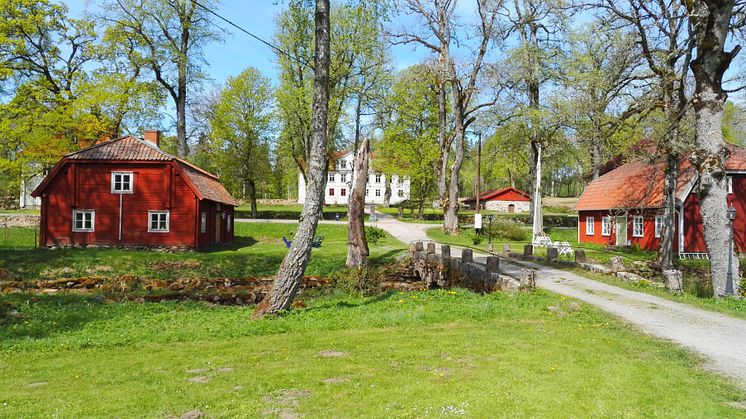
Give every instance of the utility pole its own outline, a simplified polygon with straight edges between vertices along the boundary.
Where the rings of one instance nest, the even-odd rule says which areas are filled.
[[[481,159],[482,139],[482,135],[481,131],[477,132],[478,138],[477,168],[476,171],[476,213],[479,214],[480,212],[480,205],[481,183]]]

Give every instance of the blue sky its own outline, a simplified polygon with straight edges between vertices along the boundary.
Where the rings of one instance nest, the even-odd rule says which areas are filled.
[[[235,76],[248,66],[253,66],[276,81],[278,70],[276,64],[275,54],[270,48],[227,24],[216,21],[227,32],[223,42],[210,45],[204,50],[207,63],[206,73],[218,84],[223,83],[230,76]],[[218,13],[245,29],[270,42],[275,31],[275,17],[287,6],[287,2],[282,0],[223,0],[219,6]],[[410,46],[398,46],[392,48],[392,54],[398,69],[422,61],[428,53],[420,49],[415,50]],[[93,12],[97,10],[99,2],[87,0],[66,0],[72,16],[81,17],[86,10]],[[473,0],[461,2],[460,8],[465,11],[472,5]],[[391,24],[397,27],[406,22],[402,17]]]

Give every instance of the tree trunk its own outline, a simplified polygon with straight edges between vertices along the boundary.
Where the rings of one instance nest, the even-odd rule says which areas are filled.
[[[601,149],[600,141],[597,137],[597,141],[594,141],[591,146],[592,168],[593,175],[593,179],[597,179],[600,175],[601,157]]]
[[[714,295],[719,296],[724,295],[728,270],[732,268],[734,289],[738,293],[739,283],[739,262],[737,257],[732,257],[732,265],[728,266],[731,251],[729,247],[730,227],[727,217],[727,181],[724,164],[728,154],[722,134],[723,106],[728,96],[722,89],[722,77],[739,50],[739,46],[730,52],[724,51],[735,0],[723,1],[694,1],[685,2],[689,14],[691,35],[695,38],[697,55],[690,65],[695,79],[695,89],[692,102],[695,112],[696,140],[698,149],[692,158],[700,173],[700,209],[703,221],[704,234],[709,256]]]
[[[353,176],[351,192],[348,204],[348,251],[346,263],[346,267],[355,267],[361,269],[367,266],[368,262],[369,252],[364,226],[364,204],[366,184],[366,179],[368,171],[369,153],[369,141],[366,137],[362,142],[355,158],[353,165]]]
[[[678,165],[679,157],[677,153],[671,152],[667,152],[667,166],[664,185],[664,205],[663,224],[661,232],[660,259],[660,264],[663,271],[673,269],[673,259],[674,255],[673,246],[675,235],[676,191],[678,172]]]
[[[246,183],[248,187],[248,194],[250,202],[251,212],[251,218],[257,218],[258,213],[257,209],[256,186],[254,179],[248,179]]]
[[[180,96],[178,96],[175,102],[177,114],[177,123],[176,127],[177,135],[177,153],[179,157],[187,157],[189,152],[187,141],[186,128],[186,78],[184,84],[179,86]]]
[[[448,163],[450,152],[450,143],[447,138],[447,126],[446,99],[445,78],[441,73],[438,83],[438,94],[437,98],[438,104],[438,132],[439,143],[438,174],[438,196],[440,200],[441,209],[445,211],[448,206],[448,190],[447,186],[448,168]]]
[[[299,288],[311,254],[311,245],[321,213],[328,167],[327,148],[328,103],[329,99],[330,35],[330,0],[316,0],[315,17],[315,33],[314,90],[312,116],[312,132],[307,173],[306,198],[298,229],[289,251],[282,262],[271,290],[256,308],[253,318],[257,318],[269,313],[276,313],[289,308]]]
[[[390,175],[386,175],[387,178],[385,184],[384,195],[383,206],[385,207],[389,207],[390,205],[390,201],[392,193],[392,183],[393,175],[388,174]]]
[[[451,167],[450,180],[448,191],[448,205],[444,217],[444,231],[450,234],[457,234],[459,229],[458,220],[458,210],[459,176],[464,156],[465,128],[463,119],[464,105],[464,99],[458,86],[453,86],[452,91],[454,106],[454,110],[455,136],[454,140],[455,144],[455,156],[454,161]],[[455,71],[453,75],[455,78]]]

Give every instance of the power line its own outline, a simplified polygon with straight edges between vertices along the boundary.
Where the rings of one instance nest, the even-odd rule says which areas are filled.
[[[313,66],[309,64],[304,60],[291,54],[286,52],[280,48],[247,30],[237,24],[226,18],[195,0],[193,0],[195,4],[214,16],[227,23],[235,28],[267,46],[278,53],[283,55],[292,60],[297,62],[310,69],[313,69]]]

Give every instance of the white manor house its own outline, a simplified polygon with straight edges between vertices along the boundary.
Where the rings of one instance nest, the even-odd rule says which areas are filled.
[[[330,204],[347,205],[353,179],[353,165],[354,155],[352,151],[339,153],[334,164],[334,170],[329,169],[324,204]],[[386,187],[386,175],[369,170],[366,189],[365,204],[383,204]],[[403,178],[393,175],[391,181],[391,196],[388,204],[394,205],[410,198],[410,183],[408,178]],[[303,175],[299,173],[298,178],[298,203],[304,203],[306,195],[306,184]]]

